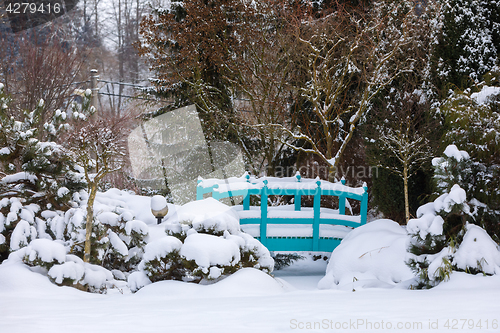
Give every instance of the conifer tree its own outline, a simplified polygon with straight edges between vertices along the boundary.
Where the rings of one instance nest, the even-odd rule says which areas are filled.
[[[447,93],[449,83],[460,89],[464,89],[482,80],[483,75],[498,67],[499,63],[498,52],[500,48],[500,0],[443,0],[442,5],[442,28],[436,49],[433,70],[438,88],[443,89],[443,93]]]

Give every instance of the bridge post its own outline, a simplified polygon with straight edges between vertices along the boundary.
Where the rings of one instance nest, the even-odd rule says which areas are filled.
[[[368,190],[366,182],[364,182],[363,185],[364,192],[362,196],[360,211],[361,219],[360,224],[362,225],[366,224],[367,220],[367,215],[368,195]]]
[[[264,185],[261,191],[261,214],[260,235],[260,241],[265,247],[267,243],[267,216],[268,210],[267,212],[268,204],[267,206],[268,197],[267,186],[268,182],[269,181],[265,180],[263,181]]]
[[[212,189],[212,197],[217,200],[219,201],[220,199],[220,192],[216,191],[214,191],[214,190],[219,188],[219,184],[214,184],[213,188]]]
[[[250,196],[249,191],[245,197],[244,195],[243,204],[243,209],[245,210],[249,210],[250,200]],[[249,183],[250,183],[250,175],[246,172],[245,174],[246,182]]]
[[[203,181],[202,180],[200,176],[197,181],[197,187],[196,200],[202,200],[203,198],[203,187],[199,184]]]
[[[338,196],[339,198],[339,214],[341,215],[345,215],[345,206],[346,197],[345,192],[341,191],[343,192]],[[341,181],[342,185],[345,185],[346,181],[344,177],[342,177]]]
[[[301,197],[300,190],[302,189],[297,189],[298,194],[296,194],[294,195],[294,199],[295,211],[300,211],[301,209]],[[299,172],[297,171],[296,175],[295,176],[297,180],[297,182],[301,182],[301,177]]]
[[[313,209],[314,213],[313,226],[313,251],[318,251],[319,247],[319,225],[320,219],[321,187],[321,182],[318,177],[316,183],[317,184],[317,188],[316,192],[314,196]]]

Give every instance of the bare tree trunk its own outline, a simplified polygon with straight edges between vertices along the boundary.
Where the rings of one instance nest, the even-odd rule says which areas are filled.
[[[403,173],[404,189],[405,209],[405,223],[407,224],[410,218],[409,207],[408,188],[408,167],[406,161],[404,164]]]
[[[89,196],[87,203],[87,207],[86,228],[86,235],[84,251],[84,262],[90,263],[91,244],[91,240],[93,216],[93,207],[97,191],[97,184],[92,182],[91,186]]]

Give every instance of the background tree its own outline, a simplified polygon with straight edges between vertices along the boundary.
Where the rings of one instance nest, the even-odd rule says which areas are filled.
[[[207,140],[232,138],[232,141],[238,141],[234,137],[234,112],[228,84],[223,73],[227,69],[223,66],[234,53],[235,48],[240,46],[236,33],[245,23],[237,21],[238,13],[246,10],[246,3],[238,0],[215,1],[211,0],[198,0],[172,3],[167,8],[157,9],[141,22],[142,41],[138,51],[149,60],[150,70],[156,74],[153,92],[160,96],[173,98],[173,108],[196,103]]]
[[[125,140],[121,128],[123,125],[123,119],[118,120],[110,118],[95,118],[75,130],[69,137],[66,144],[76,163],[82,168],[87,184],[88,196],[86,222],[86,234],[84,256],[84,262],[90,262],[92,228],[94,217],[93,207],[98,188],[100,183],[107,174],[120,170],[124,164],[125,148]]]
[[[442,25],[433,62],[433,71],[436,84],[445,97],[449,89],[448,84],[453,84],[453,88],[464,89],[482,80],[482,76],[499,65],[498,51],[500,47],[500,1],[481,0],[477,1],[457,0],[447,0],[442,2]]]
[[[66,110],[69,98],[72,94],[75,86],[71,84],[81,79],[80,72],[84,59],[85,51],[79,50],[73,46],[71,33],[56,25],[49,27],[42,27],[17,34],[0,34],[0,39],[3,47],[0,51],[0,70],[5,87],[5,92],[11,96],[12,100],[10,111],[15,112],[22,112],[22,110],[34,110],[41,98],[43,99],[46,107],[51,110],[61,109]],[[44,124],[47,119],[45,114],[40,114],[40,125]],[[44,131],[39,131],[40,135]]]
[[[455,165],[450,162],[450,167],[436,170],[437,177],[441,180],[436,190],[440,193],[447,190],[456,183],[467,192],[467,199],[477,203],[478,209],[474,218],[477,224],[481,225],[496,240],[500,239],[500,228],[498,212],[500,208],[499,173],[498,168],[500,155],[500,148],[498,142],[500,136],[499,109],[500,87],[486,87],[478,93],[474,93],[470,90],[461,93],[456,91],[440,106],[439,113],[443,115],[446,130],[442,138],[442,145],[456,145],[459,149],[467,151],[470,157],[467,166],[459,163]]]
[[[386,111],[377,113],[379,121],[373,125],[373,135],[376,139],[371,143],[375,148],[377,155],[373,154],[372,157],[377,166],[387,169],[399,176],[403,181],[403,190],[405,213],[405,223],[409,222],[410,216],[409,185],[409,179],[416,174],[417,170],[421,169],[434,155],[432,135],[428,136],[437,130],[436,123],[426,119],[427,115],[428,105],[419,103],[420,95],[405,94],[399,104],[386,106]]]
[[[313,154],[329,166],[329,178],[334,179],[342,155],[353,136],[357,124],[369,109],[374,98],[385,86],[389,85],[400,70],[396,64],[390,62],[400,48],[406,41],[407,32],[403,24],[403,29],[387,25],[386,15],[368,16],[361,12],[351,11],[339,6],[337,11],[321,19],[311,18],[307,23],[296,26],[296,36],[300,49],[298,62],[303,78],[302,84],[296,86],[302,100],[301,105],[308,109],[303,114],[305,118],[302,122],[303,126],[291,129],[281,124],[271,124],[285,132],[298,142],[304,142],[303,146],[287,143],[292,148],[305,153]],[[399,10],[393,5],[392,10]]]
[[[281,170],[276,169],[283,163],[282,159],[287,153],[287,147],[281,142],[289,140],[284,133],[269,125],[277,123],[288,124],[292,122],[293,115],[290,109],[293,99],[293,87],[291,83],[293,74],[292,55],[296,45],[291,35],[290,21],[295,13],[284,5],[285,1],[279,0],[256,2],[253,6],[241,13],[238,22],[244,22],[245,28],[239,30],[239,40],[244,47],[237,49],[237,53],[224,64],[228,70],[225,76],[230,85],[231,93],[235,97],[234,106],[240,119],[238,132],[244,134],[237,137],[255,174],[262,172],[274,176],[277,172],[283,175]],[[258,142],[257,147],[251,145],[256,141],[250,139],[255,137]]]
[[[389,16],[391,25],[404,25],[408,28],[407,42],[404,48],[400,48],[392,60],[405,69],[392,83],[380,92],[363,122],[363,133],[367,156],[371,164],[384,168],[379,170],[377,176],[373,178],[373,203],[386,217],[399,221],[406,221],[432,192],[431,179],[430,157],[437,154],[438,141],[441,134],[430,108],[436,100],[436,94],[431,75],[430,64],[439,31],[438,19],[440,7],[434,2],[422,6],[412,1],[403,1],[398,3],[401,10]],[[404,163],[408,167],[411,160],[415,163],[413,170],[404,176]],[[413,150],[404,152],[408,147]]]

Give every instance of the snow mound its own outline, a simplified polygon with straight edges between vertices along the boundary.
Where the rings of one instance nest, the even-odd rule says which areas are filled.
[[[384,219],[377,220],[355,229],[346,236],[332,254],[327,268],[325,277],[318,283],[318,288],[323,289],[353,289],[353,282],[357,286],[366,287],[393,287],[400,282],[411,279],[415,276],[405,262],[408,235],[404,228],[394,221]]]
[[[257,269],[251,268],[244,268],[216,283],[207,285],[192,284],[179,281],[162,281],[147,285],[134,294],[134,298],[149,300],[156,298],[184,299],[197,298],[220,298],[250,296],[266,296],[282,294],[286,292],[284,286],[278,281],[269,275]]]
[[[232,207],[226,205],[210,197],[205,199],[187,203],[182,206],[177,208],[176,213],[168,219],[168,224],[175,224],[179,223],[192,225],[195,230],[213,230],[217,232],[222,232],[226,230],[233,234],[240,232],[239,217],[232,209]]]
[[[53,262],[63,263],[66,259],[66,251],[65,247],[61,243],[57,242],[47,239],[35,239],[26,247],[25,252],[25,256],[27,256],[29,261],[35,261],[37,258],[44,262],[50,263]]]
[[[451,212],[454,205],[464,205],[466,210],[468,206],[466,203],[466,191],[459,186],[460,185],[454,184],[449,193],[445,193],[438,197],[434,202],[434,210],[437,212],[444,210],[446,212]]]
[[[58,292],[58,287],[49,281],[46,276],[31,271],[29,267],[23,264],[19,261],[10,257],[0,265],[0,292],[4,294],[11,293],[15,293],[18,297],[24,295],[34,296],[41,293],[49,295],[50,294],[54,294]]]
[[[145,252],[143,258],[144,261],[151,261],[155,259],[161,260],[161,258],[165,256],[169,253],[175,250],[179,251],[181,249],[182,243],[180,240],[172,236],[166,236],[156,240],[149,243],[145,246]]]
[[[203,270],[207,270],[211,266],[232,266],[236,264],[240,261],[240,253],[238,245],[234,242],[220,237],[207,234],[194,233],[188,236],[185,240],[180,253],[183,256],[188,260],[195,260],[196,264]],[[214,271],[210,271],[211,278],[218,278],[222,273]]]
[[[491,238],[484,229],[476,225],[471,224],[467,224],[466,229],[467,229],[462,242],[454,255],[453,263],[459,268],[465,270],[469,268],[478,268],[486,274],[500,274],[500,252],[498,246]]]

